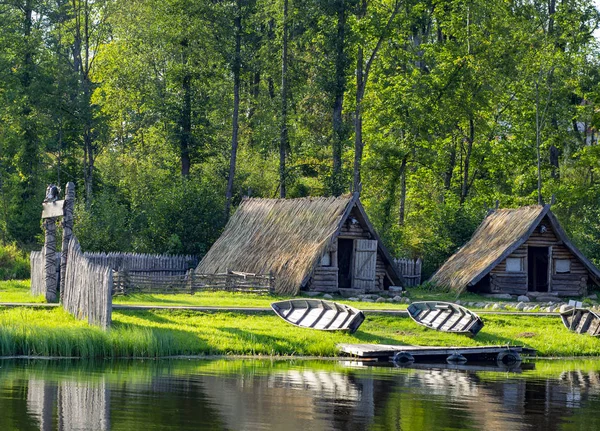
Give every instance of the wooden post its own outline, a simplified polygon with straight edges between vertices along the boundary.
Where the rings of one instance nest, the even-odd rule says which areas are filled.
[[[193,268],[189,270],[190,272],[190,294],[193,295],[195,294],[195,271]]]
[[[63,221],[63,232],[61,252],[60,273],[60,298],[62,303],[65,281],[68,252],[68,245],[72,236],[73,226],[73,214],[75,195],[75,186],[73,182],[68,182],[66,186],[65,196],[65,200],[63,208],[63,212],[64,216]]]
[[[44,264],[45,272],[44,276],[45,282],[45,297],[47,302],[57,302],[57,290],[56,239],[56,218],[45,218],[43,224],[45,232],[44,255]]]

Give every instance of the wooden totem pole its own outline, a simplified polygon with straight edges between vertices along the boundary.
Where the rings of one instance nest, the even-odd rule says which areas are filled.
[[[74,190],[74,184],[70,182],[67,186],[66,200],[58,200],[60,189],[56,186],[52,184],[47,187],[46,192],[46,196],[42,205],[43,209],[42,216],[45,233],[45,240],[43,252],[44,261],[45,296],[47,302],[58,302],[58,280],[57,267],[56,244],[57,218],[64,216],[64,228],[61,258],[61,275],[64,276],[64,272],[66,268],[66,257],[68,246],[68,242],[72,236],[73,218]]]

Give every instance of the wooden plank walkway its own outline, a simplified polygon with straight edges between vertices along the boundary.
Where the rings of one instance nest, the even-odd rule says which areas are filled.
[[[522,346],[464,346],[460,347],[456,346],[421,346],[399,345],[367,344],[338,344],[337,346],[341,352],[362,358],[388,358],[399,352],[404,352],[409,353],[414,357],[446,357],[453,354],[470,355],[485,356],[496,355],[502,352],[509,350],[519,353],[528,354],[534,353],[531,349],[525,348]]]

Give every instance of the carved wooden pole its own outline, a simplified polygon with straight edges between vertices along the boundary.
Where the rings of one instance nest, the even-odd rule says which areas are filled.
[[[64,216],[63,221],[63,232],[61,253],[60,274],[60,298],[62,303],[65,282],[66,278],[66,269],[69,243],[72,236],[73,224],[73,214],[75,195],[75,186],[73,182],[68,182],[66,186],[65,196],[65,200],[63,208],[63,212]]]
[[[57,265],[56,258],[56,223],[57,217],[62,216],[62,201],[57,201],[59,194],[59,188],[51,183],[46,190],[46,196],[44,200],[42,216],[43,220],[43,227],[45,231],[45,240],[43,252],[44,264],[45,297],[47,302],[57,302]]]
[[[43,224],[45,231],[44,258],[45,264],[45,285],[46,283],[45,296],[47,302],[57,302],[57,285],[56,262],[56,218],[46,218]]]

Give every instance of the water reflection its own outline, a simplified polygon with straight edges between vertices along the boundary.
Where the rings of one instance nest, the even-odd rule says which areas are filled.
[[[600,407],[600,362],[542,362],[536,370],[525,369],[520,373],[491,371],[485,368],[468,369],[447,367],[412,369],[357,367],[356,363],[310,362],[221,361],[177,361],[123,362],[95,364],[59,361],[44,362],[0,361],[0,430],[160,430],[164,429],[249,430],[362,430],[504,429],[523,430],[600,429],[596,413]]]

